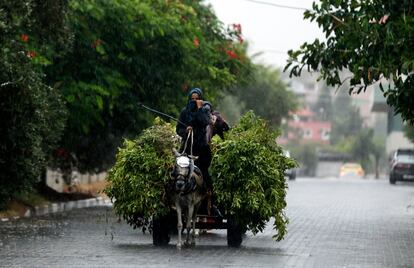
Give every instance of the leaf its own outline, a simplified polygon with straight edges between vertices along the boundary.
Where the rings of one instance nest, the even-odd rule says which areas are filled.
[[[102,97],[98,96],[96,96],[96,102],[99,109],[102,110],[103,108],[103,101]]]
[[[101,55],[105,55],[106,53],[105,49],[104,49],[103,45],[99,45],[95,47],[96,51]]]

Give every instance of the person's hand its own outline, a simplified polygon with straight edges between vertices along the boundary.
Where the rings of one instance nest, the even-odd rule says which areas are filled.
[[[186,133],[190,133],[188,132],[192,131],[192,126],[188,126],[186,129]]]
[[[204,105],[203,100],[196,100],[197,108],[200,109],[203,105],[203,103]]]

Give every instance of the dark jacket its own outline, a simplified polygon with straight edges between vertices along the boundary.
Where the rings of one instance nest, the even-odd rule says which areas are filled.
[[[191,111],[190,106],[191,105],[187,105],[182,111],[178,120],[186,125],[180,124],[182,123],[177,123],[176,127],[176,131],[178,135],[182,137],[184,143],[187,138],[188,133],[186,131],[187,126],[192,126],[193,130],[194,139],[194,143],[193,147],[201,147],[208,146],[206,131],[206,126],[210,123],[211,117],[211,105],[206,101],[203,106],[199,109],[195,111]],[[190,143],[187,145],[190,146]]]

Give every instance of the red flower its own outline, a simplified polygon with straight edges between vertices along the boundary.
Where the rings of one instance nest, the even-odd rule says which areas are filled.
[[[183,84],[181,89],[182,89],[183,92],[186,92],[188,90],[188,86],[185,82],[185,84]]]
[[[194,46],[197,47],[200,45],[200,42],[198,38],[195,38],[193,41]]]
[[[29,36],[24,34],[21,34],[20,37],[21,41],[25,43],[27,43],[29,40]]]
[[[91,45],[92,48],[95,48],[101,45],[103,42],[101,39],[96,39]]]
[[[237,59],[238,58],[238,54],[235,52],[231,50],[225,50],[225,52],[229,57],[233,59]]]
[[[66,157],[68,153],[67,152],[64,148],[58,148],[56,151],[56,155],[59,157]]]
[[[35,58],[37,55],[38,54],[34,51],[28,51],[27,53],[27,57],[31,58]]]
[[[241,34],[242,31],[241,24],[233,24],[233,27],[235,31],[239,34]]]

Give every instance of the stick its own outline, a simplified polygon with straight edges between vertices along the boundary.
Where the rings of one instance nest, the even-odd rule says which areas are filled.
[[[187,125],[179,120],[169,115],[159,111],[146,106],[144,104],[140,103],[138,103],[139,106],[148,110],[157,114],[162,115],[179,123],[186,127],[187,127]]]

